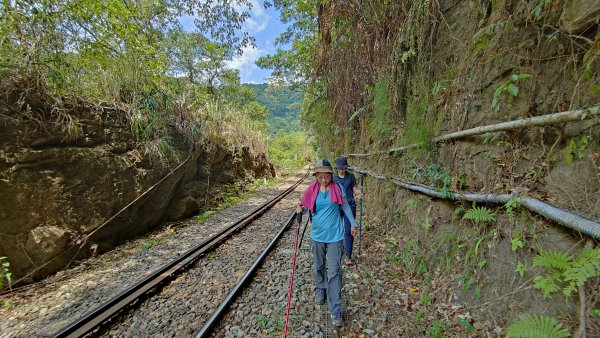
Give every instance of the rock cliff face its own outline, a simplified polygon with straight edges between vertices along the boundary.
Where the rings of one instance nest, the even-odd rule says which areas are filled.
[[[264,154],[253,154],[247,149],[230,150],[220,145],[206,142],[201,146],[191,146],[180,140],[175,142],[179,157],[168,160],[152,161],[131,131],[126,112],[116,108],[103,107],[78,100],[57,99],[35,90],[23,90],[15,88],[3,88],[0,100],[0,256],[6,256],[16,277],[39,278],[61,269],[75,257],[80,258],[95,252],[107,250],[129,238],[145,233],[161,223],[190,216],[215,202],[211,198],[222,184],[262,177],[274,177],[274,170]]]
[[[320,75],[328,77],[327,102],[336,113],[331,115],[339,133],[331,148],[335,154],[369,153],[373,156],[350,156],[350,163],[388,177],[395,176],[453,191],[479,193],[517,193],[541,199],[555,206],[596,220],[600,219],[600,131],[598,118],[570,123],[487,134],[390,154],[386,150],[419,143],[430,145],[433,137],[477,127],[598,105],[600,74],[600,3],[596,0],[557,1],[422,0],[386,5],[356,1],[324,3],[319,13],[320,44],[319,55]],[[560,251],[578,256],[585,242],[592,240],[525,210],[484,204],[496,219],[485,227],[463,218],[474,206],[428,198],[379,180],[369,180],[365,204],[372,230],[368,234],[388,249],[389,265],[397,264],[410,274],[418,270],[425,280],[435,273],[462,278],[472,278],[459,293],[485,316],[493,313],[491,320],[499,327],[506,327],[524,313],[567,314],[577,321],[576,299],[547,299],[530,282],[541,275],[531,261],[542,252]],[[586,286],[588,294],[596,294],[597,280],[590,280]],[[598,297],[588,297],[588,308],[597,308]],[[527,271],[515,272],[518,266],[532,267]],[[333,128],[319,135],[332,135]],[[315,127],[335,125],[322,122]]]

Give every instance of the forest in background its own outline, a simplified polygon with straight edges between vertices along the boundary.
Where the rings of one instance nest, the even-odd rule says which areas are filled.
[[[265,84],[244,84],[253,90],[255,95],[254,98],[258,103],[266,108],[268,112],[267,122],[269,125],[269,131],[271,134],[296,132],[301,130],[299,117],[300,113],[302,98],[302,90],[299,88],[294,88]]]

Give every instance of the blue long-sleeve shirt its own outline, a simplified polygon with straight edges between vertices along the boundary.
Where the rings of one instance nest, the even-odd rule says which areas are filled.
[[[352,227],[356,227],[356,223],[351,211],[344,188],[340,184],[332,182],[331,184],[338,184],[344,197],[344,202],[341,206],[330,201],[329,193],[329,189],[324,193],[320,191],[319,192],[316,198],[316,209],[312,216],[312,222],[310,235],[313,240],[324,243],[331,243],[341,241],[344,237],[344,227],[340,211],[340,207],[350,221]]]

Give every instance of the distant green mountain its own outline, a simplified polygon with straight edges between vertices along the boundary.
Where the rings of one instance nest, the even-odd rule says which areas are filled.
[[[253,90],[256,101],[268,109],[269,113],[267,120],[270,126],[270,132],[274,134],[281,132],[287,133],[300,130],[299,119],[300,107],[302,99],[302,91],[299,89],[291,89],[284,87],[269,86],[268,84],[243,84]]]

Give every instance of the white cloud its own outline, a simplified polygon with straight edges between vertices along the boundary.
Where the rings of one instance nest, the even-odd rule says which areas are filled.
[[[240,78],[242,83],[247,83],[252,76],[254,72],[260,70],[260,69],[255,63],[258,58],[266,54],[266,51],[249,46],[243,48],[243,52],[242,55],[234,57],[227,65],[233,69],[238,69],[240,72]]]
[[[268,25],[268,20],[261,21],[259,22],[255,20],[252,18],[248,18],[244,23],[244,29],[250,33],[251,35],[262,31],[266,29]]]
[[[251,16],[244,22],[244,29],[252,35],[260,32],[265,30],[268,26],[269,22],[272,17],[266,13],[263,5],[256,0],[251,0],[252,6],[251,12]]]

